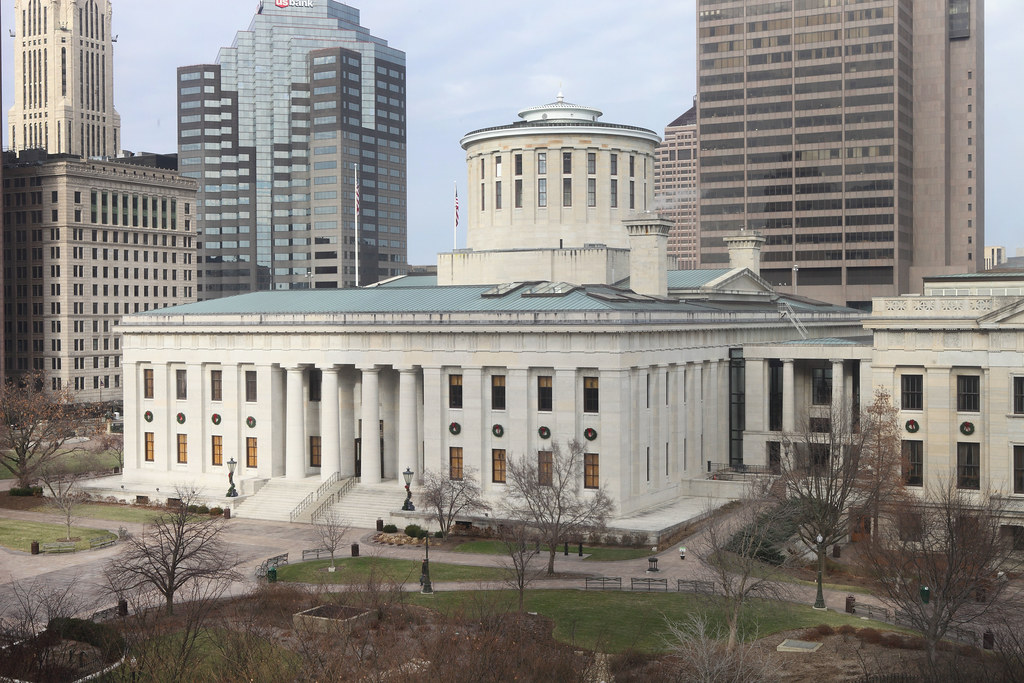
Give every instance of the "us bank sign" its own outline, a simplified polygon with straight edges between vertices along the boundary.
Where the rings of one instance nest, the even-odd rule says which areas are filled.
[[[313,0],[275,0],[275,5],[280,8],[295,7],[313,8],[314,4]]]

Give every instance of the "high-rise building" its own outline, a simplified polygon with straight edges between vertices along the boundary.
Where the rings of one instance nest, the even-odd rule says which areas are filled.
[[[113,106],[113,37],[111,33],[111,6],[108,0],[15,0],[14,46],[16,86],[14,104],[8,112],[9,130],[8,149],[16,152],[27,149],[43,149],[51,154],[64,153],[88,157],[115,157],[120,149],[120,118]]]
[[[744,229],[760,231],[767,238],[761,274],[771,283],[820,299],[862,307],[870,306],[870,298],[919,290],[922,276],[976,271],[984,244],[984,105],[983,0],[868,0],[854,4],[830,0],[698,0],[698,97],[700,262],[710,266],[728,261],[723,238]]]
[[[679,269],[694,269],[697,264],[697,176],[696,172],[697,156],[697,126],[695,105],[673,121],[665,129],[664,140],[656,151],[654,177],[655,205],[661,216],[673,222],[668,241],[668,253]]]
[[[231,47],[221,48],[217,62],[178,68],[179,153],[183,174],[200,180],[197,219],[199,238],[198,295],[201,300],[264,289],[338,288],[356,285],[357,262],[359,284],[368,284],[405,272],[407,257],[406,226],[406,102],[405,55],[360,26],[358,10],[331,0],[262,3],[248,30],[239,32]],[[356,205],[360,206],[358,258],[356,244]],[[354,186],[357,165],[361,193]]]

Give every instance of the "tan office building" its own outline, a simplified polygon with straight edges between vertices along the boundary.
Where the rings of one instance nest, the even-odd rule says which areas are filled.
[[[694,269],[697,263],[697,176],[696,171],[697,141],[696,104],[666,127],[663,143],[657,148],[654,172],[655,182],[655,208],[661,216],[673,222],[668,241],[668,253],[679,269]]]
[[[16,161],[11,154],[3,175],[3,238],[5,330],[4,369],[8,376],[34,371],[44,371],[51,389],[72,386],[79,402],[119,401],[122,395],[119,323],[124,314],[152,310],[195,301],[192,211],[196,193],[196,182],[173,171],[123,160],[102,162],[63,156],[52,159],[31,151]]]
[[[8,149],[16,152],[27,149],[44,149],[51,154],[68,153],[86,157],[115,157],[120,149],[120,118],[113,105],[113,37],[111,33],[111,8],[108,0],[15,0],[14,42],[15,100],[9,111]]]
[[[761,275],[774,285],[812,297],[868,309],[871,298],[920,290],[921,277],[975,271],[981,262],[984,239],[984,115],[983,0],[869,0],[852,5],[832,0],[698,0],[698,95],[700,264],[712,267],[729,259],[722,238],[743,229],[761,231],[767,239]]]

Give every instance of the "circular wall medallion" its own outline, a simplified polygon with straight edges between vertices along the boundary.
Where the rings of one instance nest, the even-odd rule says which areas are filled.
[[[960,424],[960,432],[965,435],[970,435],[975,432],[975,428],[974,424],[968,421],[966,421]]]
[[[254,428],[256,424],[256,420],[253,416],[248,416],[246,419],[246,423],[249,428]]]
[[[214,425],[219,425],[221,422],[221,418],[220,414],[216,413],[215,413],[211,416],[211,420]]]
[[[919,431],[920,427],[919,423],[915,420],[911,419],[906,421],[905,426],[905,430],[911,433],[915,433]]]
[[[588,441],[592,441],[596,439],[598,435],[597,431],[592,428],[587,428],[584,432],[584,436]]]
[[[180,412],[176,415],[176,421],[180,424],[184,424],[186,420],[186,417],[184,413]]]
[[[150,422],[152,422],[154,417],[152,411],[145,411],[144,416],[145,421]]]
[[[492,433],[495,437],[499,437],[499,438],[503,436],[504,432],[503,426],[500,424],[496,424],[492,426]]]
[[[550,438],[551,434],[550,429],[546,426],[541,426],[538,430],[538,434],[542,439],[546,439]]]
[[[458,435],[461,431],[461,425],[457,422],[451,422],[448,428],[449,432],[453,435]]]

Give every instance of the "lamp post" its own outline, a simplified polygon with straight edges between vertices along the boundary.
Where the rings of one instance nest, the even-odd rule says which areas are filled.
[[[414,472],[409,467],[402,473],[405,481],[406,497],[401,510],[406,511],[414,511],[415,507],[411,500],[411,491],[410,486]]]
[[[823,598],[822,579],[824,558],[823,547],[823,536],[819,533],[816,538],[817,544],[818,563],[817,578],[817,595],[813,608],[819,610],[825,610],[826,606]]]
[[[429,574],[429,534],[426,538],[426,553],[425,558],[422,563],[420,584],[421,582],[421,593],[431,595],[433,594],[432,586]]]
[[[233,480],[233,476],[237,463],[233,457],[227,461],[228,471],[229,489],[226,495],[228,497],[237,497],[238,493]]]

